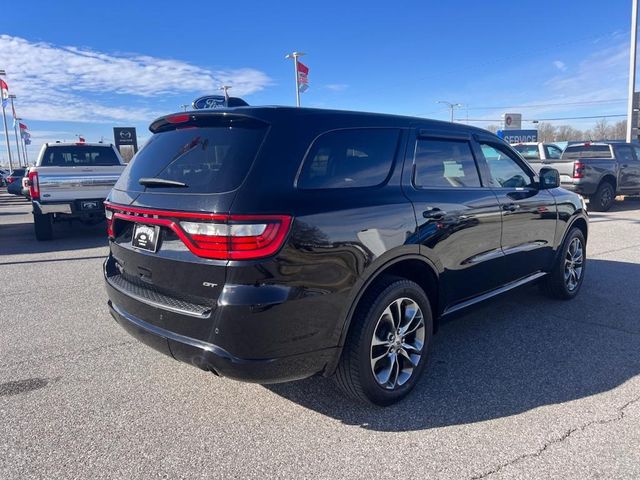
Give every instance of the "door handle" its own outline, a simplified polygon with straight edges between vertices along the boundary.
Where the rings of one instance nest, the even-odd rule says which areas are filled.
[[[503,211],[508,212],[514,212],[520,209],[520,205],[515,203],[508,203],[510,204],[506,204],[502,205],[502,207]]]
[[[441,220],[445,217],[446,213],[439,208],[435,207],[431,208],[426,209],[428,210],[423,211],[423,214],[422,214],[425,219],[440,220]]]

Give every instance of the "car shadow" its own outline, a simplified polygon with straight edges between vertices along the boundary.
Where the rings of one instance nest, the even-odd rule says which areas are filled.
[[[408,431],[472,423],[515,415],[539,407],[577,400],[614,389],[640,372],[640,306],[623,292],[640,292],[640,265],[602,260],[590,260],[583,288],[578,298],[570,302],[549,300],[534,286],[523,287],[475,308],[442,325],[433,342],[427,371],[412,393],[398,404],[385,408],[373,407],[346,399],[330,379],[316,377],[297,382],[264,386],[271,391],[298,404],[347,424],[378,431]]]

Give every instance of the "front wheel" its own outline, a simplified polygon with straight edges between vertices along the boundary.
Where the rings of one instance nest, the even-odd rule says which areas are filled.
[[[42,241],[51,240],[53,236],[53,223],[52,214],[43,214],[34,209],[33,217],[34,219],[34,229],[36,238],[38,241]]]
[[[569,233],[556,260],[553,270],[543,279],[542,285],[543,291],[553,298],[564,299],[572,299],[577,295],[583,282],[586,264],[586,244],[584,236],[581,230],[577,228],[573,228]]]
[[[387,277],[378,282],[364,295],[355,314],[336,374],[335,379],[342,390],[350,397],[380,406],[390,405],[404,398],[413,388],[419,379],[425,366],[433,331],[433,320],[429,300],[420,286],[414,282],[396,277]]]

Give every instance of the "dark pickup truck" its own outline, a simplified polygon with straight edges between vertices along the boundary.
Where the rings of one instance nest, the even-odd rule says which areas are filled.
[[[564,151],[560,159],[543,162],[545,166],[550,166],[557,169],[560,174],[561,186],[589,198],[589,209],[595,211],[608,211],[617,195],[640,195],[640,145],[636,144],[607,142],[588,142],[569,145]]]

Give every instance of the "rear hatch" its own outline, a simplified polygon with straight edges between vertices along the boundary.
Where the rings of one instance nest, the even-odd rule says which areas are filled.
[[[597,144],[588,142],[583,144],[575,144],[567,146],[562,155],[560,160],[553,160],[552,167],[558,170],[560,174],[561,183],[570,183],[574,178],[579,179],[582,172],[581,160],[598,158],[599,159],[613,159],[613,153],[610,145],[606,144]]]
[[[155,133],[129,165],[115,186],[106,204],[112,255],[107,263],[107,274],[111,284],[137,301],[122,306],[134,315],[137,311],[144,320],[182,334],[197,338],[203,336],[202,322],[185,320],[171,321],[171,313],[197,319],[211,316],[224,285],[228,260],[246,258],[247,254],[268,246],[281,219],[229,215],[232,203],[251,167],[267,134],[269,126],[264,122],[240,115],[218,112],[178,114],[157,120],[149,128]],[[151,318],[138,303],[145,303],[170,313]]]
[[[113,147],[109,145],[95,145],[79,143],[74,145],[64,144],[47,146],[36,170],[40,192],[40,199],[44,202],[69,201],[77,201],[83,199],[104,199],[119,177],[124,168]]]

